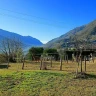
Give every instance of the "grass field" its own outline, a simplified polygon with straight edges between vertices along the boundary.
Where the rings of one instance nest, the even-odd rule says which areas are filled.
[[[73,62],[72,64],[71,60],[68,64],[65,62],[63,62],[63,66],[62,71],[58,71],[60,70],[60,66],[59,62],[53,62],[53,64],[51,68],[50,66],[50,62],[47,67],[49,69],[47,70],[39,70],[40,68],[40,63],[31,62],[29,63],[26,62],[24,69],[25,70],[21,70],[22,66],[22,64],[21,63],[15,64],[10,64],[10,65],[9,69],[0,69],[0,96],[96,96],[96,60],[95,63],[91,62],[87,62],[87,68],[88,78],[84,79],[75,79],[75,74],[77,67],[77,63]],[[84,68],[83,69],[84,71]]]

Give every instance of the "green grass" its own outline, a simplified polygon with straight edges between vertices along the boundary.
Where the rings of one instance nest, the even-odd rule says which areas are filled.
[[[74,74],[70,73],[60,72],[54,71],[56,72],[42,71],[13,71],[9,72],[6,70],[4,70],[8,73],[6,74],[0,75],[0,96],[96,96],[96,79],[92,74],[93,78],[92,77],[88,79],[74,79]],[[0,70],[1,72],[3,71],[1,70]]]
[[[59,73],[55,72],[39,71],[30,71],[28,72],[24,71],[26,72],[13,72],[9,74],[4,75],[2,76],[1,74],[0,79],[0,96],[6,96],[4,95],[9,96],[40,96],[38,95],[43,96],[47,96],[49,95],[52,96],[54,95],[59,96],[57,95],[61,93],[57,92],[56,93],[56,89],[58,92],[60,89],[64,89],[62,91],[66,88],[66,86],[62,86],[62,81],[64,84],[63,80],[66,79],[67,75],[68,74]]]
[[[87,68],[88,78],[84,79],[77,79],[73,78],[75,77],[74,71],[75,72],[77,67],[75,63],[69,62],[68,64],[64,62],[63,64],[62,71],[59,71],[60,67],[60,66],[59,62],[53,62],[52,68],[51,68],[49,63],[48,68],[48,70],[39,70],[40,64],[41,63],[33,63],[27,64],[26,62],[24,70],[21,70],[22,66],[22,64],[10,64],[10,65],[9,69],[0,69],[0,96],[96,96],[96,61],[95,63],[89,62],[87,62]]]

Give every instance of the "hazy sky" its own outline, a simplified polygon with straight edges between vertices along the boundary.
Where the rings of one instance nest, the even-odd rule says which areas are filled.
[[[2,29],[20,34],[25,36],[29,35],[38,39],[44,43],[63,34],[76,27],[79,26],[86,24],[96,19],[96,0],[0,0],[0,29]]]

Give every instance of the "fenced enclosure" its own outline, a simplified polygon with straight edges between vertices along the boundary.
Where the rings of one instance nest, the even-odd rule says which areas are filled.
[[[3,62],[1,63],[0,64],[1,68],[8,68],[9,66],[9,69],[16,70],[56,70],[61,71],[76,72],[87,72],[87,71],[91,69],[89,68],[88,70],[88,66],[92,65],[91,67],[96,64],[94,53],[93,51],[88,52],[83,51],[81,55],[78,51],[79,54],[76,54],[77,52],[66,51],[66,54],[60,55],[60,53],[58,58],[57,60],[54,56],[50,55],[41,55],[40,58],[36,58],[38,57],[37,55],[35,59],[35,56],[34,59],[30,60],[25,56],[21,56],[21,58],[15,58],[17,62],[15,63],[9,63],[9,62],[7,59],[5,60],[3,55],[2,58],[0,62]],[[89,55],[91,52],[92,54],[89,57]]]
[[[16,63],[9,63],[10,67],[7,69],[0,69],[0,73],[2,77],[0,77],[1,78],[1,82],[0,89],[3,90],[4,90],[2,94],[1,92],[1,96],[4,94],[4,96],[12,94],[12,96],[15,96],[13,95],[17,94],[17,96],[23,96],[28,93],[26,96],[29,96],[29,94],[30,92],[30,96],[36,94],[36,96],[39,89],[41,93],[45,93],[44,94],[40,96],[45,96],[47,91],[45,90],[48,89],[49,89],[49,93],[47,94],[52,94],[52,96],[55,94],[53,93],[55,93],[62,96],[62,92],[64,96],[65,96],[70,92],[69,96],[73,91],[74,95],[77,94],[78,90],[80,90],[80,94],[77,96],[81,95],[81,93],[87,92],[89,95],[90,88],[95,90],[96,81],[96,75],[86,75],[89,76],[88,79],[76,79],[74,74],[76,71],[78,67],[78,71],[79,72],[81,71],[80,66],[79,67],[78,66],[78,63],[77,61],[73,61],[69,59],[68,60],[68,55],[64,55],[64,56],[60,56],[58,60],[56,60],[51,56],[41,56],[40,60],[30,60],[25,57],[23,58],[16,58],[14,59],[18,59]],[[86,60],[86,68],[86,72],[89,73],[96,74],[96,60],[88,62],[90,61]],[[85,62],[83,59],[82,61],[82,70],[83,72],[85,69]],[[66,94],[65,87],[68,91]],[[79,65],[80,65],[81,64],[81,60],[80,59]],[[88,91],[81,90],[83,89],[86,88],[84,89]],[[41,65],[42,63],[42,67],[41,69]],[[85,95],[84,93],[82,96]],[[57,93],[60,92],[60,94]],[[59,90],[58,88],[59,85]],[[36,89],[35,91],[33,90]],[[38,95],[40,94],[39,92]],[[63,57],[65,56],[65,58]],[[66,58],[67,56],[67,60]],[[6,90],[7,88],[7,92]],[[10,91],[11,89],[11,93]],[[2,83],[3,82],[5,83]],[[91,86],[93,87],[90,87]],[[95,93],[96,91],[94,92]]]
[[[78,67],[78,63],[79,62],[74,61],[74,62],[70,60],[69,59],[67,63],[66,60],[62,59],[61,61],[61,59],[57,61],[56,62],[53,58],[52,62],[51,60],[41,60],[37,62],[38,61],[30,61],[25,59],[23,63],[23,60],[22,62],[14,63],[9,63],[9,70],[18,70],[16,71],[25,70],[44,70],[51,71],[49,70],[53,71],[51,70],[56,71],[61,71],[72,72],[76,72],[77,71],[77,67],[78,68],[78,72],[81,72],[81,66],[80,68],[81,62],[80,60],[79,65]],[[86,72],[92,72],[90,71],[95,72],[96,70],[93,68],[96,67],[96,62],[95,60],[93,64],[93,61],[86,61]],[[85,61],[82,61],[82,72],[85,72]],[[41,66],[41,62],[42,64],[42,69]],[[23,70],[22,68],[23,65]]]
[[[76,72],[78,66],[77,62],[75,62],[69,61],[68,63],[64,61],[62,61],[62,71],[67,72],[71,72],[69,73],[74,72]],[[30,61],[25,61],[24,68],[23,70],[27,71],[30,70],[28,71],[33,70],[40,70],[40,62]],[[52,66],[51,68],[50,63],[48,60],[47,65],[47,70],[45,71],[60,71],[60,62],[58,61],[53,61]],[[96,72],[96,61],[94,61],[94,64],[92,61],[88,62],[90,61],[86,61],[87,65],[86,64],[86,72]],[[22,69],[22,63],[9,63],[10,68],[9,66],[8,70],[12,70],[21,71]],[[82,61],[82,70],[85,70],[84,67],[85,69],[84,61]],[[78,72],[80,72],[80,66],[78,69]]]

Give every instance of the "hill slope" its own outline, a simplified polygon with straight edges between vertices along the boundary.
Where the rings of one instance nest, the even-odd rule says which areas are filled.
[[[96,20],[94,20],[94,21],[86,25],[74,28],[74,29],[61,36],[48,42],[45,46],[46,47],[51,48],[55,48],[67,46],[65,44],[66,42],[70,42],[70,40],[73,40],[72,37],[73,39],[75,35],[77,39],[80,40],[86,40],[84,39],[88,40],[87,39],[91,41],[91,42],[96,41]]]
[[[22,43],[28,47],[35,46],[41,46],[42,44],[42,42],[41,42],[37,39],[30,36],[24,36],[14,33],[0,29],[0,37],[1,39],[0,40],[6,38],[4,37],[9,38],[7,37],[12,38],[16,38],[20,40],[21,40]]]
[[[70,38],[71,37],[75,36],[73,35],[84,29],[86,26],[85,25],[83,26],[77,27],[72,30],[71,30],[63,35],[62,35],[59,37],[52,40],[47,43],[44,47],[53,48],[57,48],[59,46],[63,46],[64,42],[68,42]]]
[[[94,21],[88,24],[84,29],[85,30],[83,30],[78,33],[77,34],[78,39],[89,39],[91,41],[96,41],[96,20],[94,20]]]

